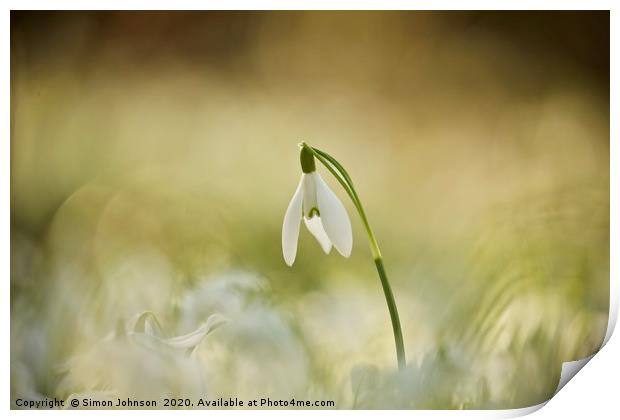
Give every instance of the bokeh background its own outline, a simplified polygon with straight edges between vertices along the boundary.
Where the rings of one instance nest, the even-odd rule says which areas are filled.
[[[87,396],[94,398],[214,397],[332,399],[338,408],[513,408],[536,404],[553,395],[563,361],[584,357],[599,347],[607,325],[609,288],[609,12],[11,12],[11,398]],[[286,267],[280,249],[281,222],[300,175],[297,143],[303,140],[337,157],[351,173],[380,243],[400,311],[409,365],[398,374],[389,316],[362,226],[344,192],[325,170],[318,168],[351,212],[354,234],[353,256],[326,255],[303,227],[295,266]],[[214,315],[224,320],[218,328],[204,328],[204,323]]]

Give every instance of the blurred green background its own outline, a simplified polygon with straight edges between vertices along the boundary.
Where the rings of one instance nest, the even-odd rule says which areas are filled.
[[[73,395],[133,397],[210,397],[331,399],[338,408],[513,408],[536,404],[553,395],[562,362],[583,357],[599,348],[607,323],[609,288],[609,12],[11,12],[11,398],[67,397]],[[280,249],[281,222],[300,175],[297,143],[303,140],[335,156],[350,172],[378,238],[399,308],[409,366],[398,374],[389,317],[362,226],[344,192],[324,168],[319,168],[352,216],[354,243],[351,259],[325,254],[303,227],[295,266],[286,267]],[[202,340],[190,355],[164,346],[148,347],[131,338],[145,331],[165,339],[194,331],[214,313],[228,320]],[[133,321],[143,311],[153,311],[162,329],[155,332]]]

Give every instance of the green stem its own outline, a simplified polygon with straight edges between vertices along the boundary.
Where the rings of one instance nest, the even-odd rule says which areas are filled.
[[[356,192],[351,178],[347,172],[337,160],[325,152],[302,143],[301,146],[310,152],[332,173],[348,194],[356,208],[364,226],[368,237],[373,258],[379,275],[386,300],[391,320],[395,342],[397,358],[399,369],[403,369],[406,365],[406,361],[404,347],[401,325],[395,300],[385,269],[382,256],[374,233],[371,228],[360,199]]]
[[[392,324],[395,342],[398,365],[401,370],[406,366],[406,362],[402,332],[400,321],[396,304],[383,263],[383,258],[377,258],[374,260],[382,285],[389,311]]]

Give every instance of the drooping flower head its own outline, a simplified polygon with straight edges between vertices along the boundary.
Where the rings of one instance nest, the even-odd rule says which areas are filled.
[[[300,157],[302,172],[301,179],[285,213],[282,231],[282,246],[284,259],[287,265],[292,266],[296,258],[300,224],[302,218],[307,228],[316,239],[325,253],[329,253],[333,245],[342,256],[349,257],[352,249],[352,230],[350,221],[346,210],[342,203],[317,172],[314,157],[305,145],[301,147]]]

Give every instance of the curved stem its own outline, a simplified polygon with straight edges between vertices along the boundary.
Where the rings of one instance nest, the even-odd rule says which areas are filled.
[[[379,275],[389,311],[392,324],[395,342],[398,365],[401,370],[406,366],[406,360],[401,325],[395,300],[385,270],[383,263],[383,259],[381,258],[375,258],[375,264]]]
[[[373,258],[379,275],[386,300],[392,324],[399,369],[403,369],[406,364],[406,360],[401,325],[395,300],[385,269],[382,256],[376,238],[368,220],[361,202],[353,185],[352,179],[341,164],[327,153],[302,143],[302,147],[306,148],[332,173],[348,194],[356,208],[364,226],[368,237]]]

